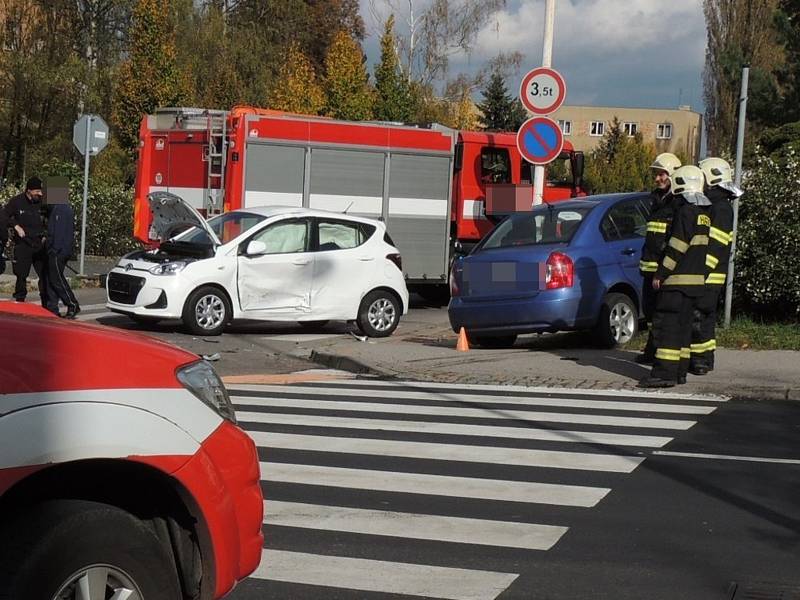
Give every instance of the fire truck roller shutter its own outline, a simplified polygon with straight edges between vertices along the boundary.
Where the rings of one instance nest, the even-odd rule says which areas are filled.
[[[384,152],[321,148],[312,148],[311,161],[310,194],[309,204],[310,208],[340,212],[347,209],[348,214],[355,214],[379,219],[382,213],[384,170]]]
[[[303,190],[306,148],[297,146],[275,145],[261,142],[249,141],[246,154],[247,160],[245,167],[245,188],[244,207],[267,206],[286,206],[301,207],[303,203]]]
[[[387,227],[403,258],[404,271],[409,279],[433,279],[441,282],[441,276],[447,273],[447,253],[450,220],[449,199],[451,172],[451,157],[397,154],[393,153],[390,160],[389,187],[389,205]]]

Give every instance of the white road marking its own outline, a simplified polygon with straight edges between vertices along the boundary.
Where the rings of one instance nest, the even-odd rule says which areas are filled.
[[[261,447],[289,450],[356,454],[434,460],[470,462],[486,464],[499,464],[532,467],[583,470],[624,473],[631,473],[646,458],[633,456],[494,447],[356,438],[348,438],[249,431],[250,437]]]
[[[459,477],[424,474],[283,463],[270,463],[260,462],[262,481],[280,482],[342,488],[480,499],[580,507],[593,507],[609,492],[609,488]]]
[[[710,459],[715,460],[726,460],[748,462],[800,465],[800,460],[796,459],[787,459],[775,458],[757,457],[726,455],[708,454],[700,453],[690,453],[666,451],[654,451],[653,454],[656,455],[683,458]]]
[[[591,399],[551,398],[536,396],[523,397],[515,396],[472,394],[463,394],[440,392],[411,391],[388,389],[384,391],[361,389],[322,388],[317,386],[290,386],[262,385],[256,391],[263,394],[262,398],[273,398],[285,393],[298,394],[308,394],[357,398],[388,398],[402,400],[428,400],[467,404],[472,403],[497,404],[518,404],[536,406],[546,406],[639,412],[657,412],[680,414],[694,414],[705,415],[715,411],[716,406],[705,406],[644,402],[608,401]],[[267,404],[254,397],[237,396],[236,401],[240,404]],[[235,394],[238,390],[249,391],[239,384],[228,389],[231,394]]]
[[[567,527],[455,517],[339,507],[279,501],[264,501],[265,524],[310,529],[471,544],[538,550],[547,550],[554,546],[568,529]]]
[[[518,574],[441,567],[353,558],[320,555],[269,549],[265,549],[262,554],[261,563],[251,577],[268,580],[394,594],[401,594],[448,600],[492,600],[505,590],[517,578]]]
[[[497,409],[430,406],[378,403],[312,400],[272,397],[260,404],[272,407],[292,409],[309,409],[387,413],[414,416],[464,417],[532,422],[544,422],[660,429],[689,430],[696,421],[677,419],[668,419],[610,416],[594,414],[583,414]],[[234,396],[234,403],[241,404],[239,396]]]
[[[259,423],[289,425],[301,425],[307,427],[330,427],[378,431],[396,431],[435,434],[492,437],[609,445],[645,447],[662,447],[672,440],[672,437],[596,432],[590,432],[528,427],[505,427],[414,421],[399,421],[393,420],[286,414],[237,411],[237,418],[242,423]]]

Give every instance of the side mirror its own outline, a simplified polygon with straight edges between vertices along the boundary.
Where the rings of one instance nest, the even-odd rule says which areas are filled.
[[[246,255],[259,255],[266,254],[267,248],[266,244],[263,241],[253,240],[248,243],[246,250]]]

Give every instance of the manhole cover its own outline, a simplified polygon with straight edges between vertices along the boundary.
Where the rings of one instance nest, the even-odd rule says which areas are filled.
[[[730,588],[730,600],[800,600],[800,585],[775,582],[734,582]]]

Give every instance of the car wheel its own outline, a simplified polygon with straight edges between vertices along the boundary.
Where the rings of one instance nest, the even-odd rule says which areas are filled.
[[[329,323],[329,320],[317,320],[315,321],[301,321],[297,323],[302,327],[307,328],[318,328],[323,327]]]
[[[171,552],[146,524],[127,512],[106,504],[76,500],[47,501],[34,507],[3,533],[3,549],[0,555],[0,600],[104,600],[108,598],[125,598],[129,600],[173,600],[182,596],[174,559]]]
[[[184,307],[182,319],[188,330],[193,334],[215,336],[221,334],[231,317],[231,309],[226,295],[216,287],[210,286],[204,286],[194,291],[189,297]]]
[[[374,290],[365,296],[362,301],[358,312],[357,323],[360,330],[369,337],[386,337],[392,334],[398,325],[401,311],[399,301],[393,293],[385,290]]]
[[[632,300],[626,295],[618,293],[611,293],[606,296],[603,303],[595,330],[595,336],[598,342],[604,347],[610,348],[627,343],[634,337],[638,329],[638,317],[637,310]]]
[[[137,315],[128,315],[131,320],[137,324],[141,326],[153,326],[158,324],[162,320],[158,317],[153,317]]]
[[[517,335],[506,335],[504,336],[470,336],[469,341],[475,345],[485,348],[499,349],[500,348],[509,348],[513,346],[517,339]]]

